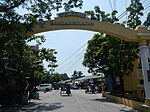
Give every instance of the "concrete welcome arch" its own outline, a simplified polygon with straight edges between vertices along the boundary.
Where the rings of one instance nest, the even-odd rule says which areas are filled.
[[[142,68],[144,79],[144,84],[146,100],[146,105],[149,105],[150,107],[150,73],[147,71],[150,71],[149,65],[148,58],[150,54],[150,40],[150,32],[147,27],[143,26],[137,26],[135,30],[132,30],[119,25],[107,23],[105,22],[101,22],[94,20],[90,20],[89,17],[88,19],[84,13],[76,12],[70,11],[72,12],[65,12],[57,14],[57,16],[55,19],[47,21],[40,21],[33,29],[33,31],[28,33],[30,35],[31,35],[44,32],[58,30],[72,29],[87,30],[92,31],[105,33],[122,39],[129,41],[139,42],[140,46],[140,51]]]
[[[73,29],[86,30],[98,32],[102,32],[110,35],[115,36],[122,39],[129,41],[140,41],[144,39],[144,40],[150,39],[150,35],[146,35],[149,34],[150,34],[150,30],[149,32],[146,27],[140,26],[137,27],[137,29],[133,30],[126,28],[120,25],[112,24],[104,22],[100,22],[95,20],[91,20],[88,18],[87,18],[85,14],[78,12],[66,12],[62,13],[59,13],[55,19],[54,20],[44,21],[39,22],[38,25],[37,25],[33,28],[33,32],[30,32],[29,35],[32,35],[38,33],[49,31],[58,30]],[[143,35],[140,35],[144,33],[144,37],[143,39]]]

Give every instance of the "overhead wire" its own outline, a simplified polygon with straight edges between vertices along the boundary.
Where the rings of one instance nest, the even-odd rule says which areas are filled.
[[[120,14],[117,18],[120,19],[124,16],[126,15],[127,11],[124,11],[124,12]]]
[[[145,3],[145,7],[147,7],[150,3],[149,1],[146,5]]]
[[[144,5],[145,9],[144,7],[144,12],[142,13],[146,14],[147,14],[147,13],[149,10],[150,6],[150,2],[149,2]],[[142,3],[144,4],[146,1],[146,0]]]
[[[62,65],[72,57],[82,48],[88,43],[85,44],[82,46],[76,51],[72,54],[65,60],[59,65],[61,66]],[[127,20],[127,10],[125,11],[117,17],[119,18],[117,19],[122,19],[126,14],[126,22]],[[74,65],[70,67],[69,70],[73,68],[74,67],[75,67],[81,63],[82,62],[78,63],[76,60],[75,64],[72,64]],[[79,56],[79,53],[78,55],[66,64],[65,65],[68,65],[73,62],[73,60]],[[113,7],[111,1],[109,0],[109,3],[112,11],[113,11]],[[115,0],[113,1],[114,7],[116,10],[116,1]],[[125,8],[127,5],[127,1],[125,0]],[[145,11],[147,8],[148,10],[150,6],[148,6],[148,7],[146,7]],[[145,0],[143,3],[144,3],[147,1]],[[83,59],[81,57],[80,55],[80,59]],[[61,67],[60,71],[62,69]],[[146,5],[147,6],[147,3]],[[79,60],[78,59],[78,61],[79,61]],[[67,66],[65,66],[65,67],[66,67]],[[64,67],[63,66],[63,68],[64,68]]]
[[[78,60],[79,61],[74,62],[73,67],[72,65],[69,69],[65,70],[68,71],[75,70],[76,67],[80,64],[81,64],[82,60],[82,58],[84,56],[80,56]],[[73,72],[74,71],[72,71],[72,72]]]
[[[60,63],[59,67],[60,66],[63,64],[72,57],[75,55],[73,54],[75,54],[87,44],[86,42],[85,44],[78,49],[66,59],[61,63]]]
[[[112,11],[113,11],[113,7],[111,1],[109,0],[109,3]]]
[[[128,19],[127,12],[127,10],[125,14],[126,18],[126,24]],[[127,1],[125,0],[125,7],[127,7]]]
[[[83,53],[83,51],[87,50],[85,49],[83,50],[79,53],[71,60],[58,70],[61,71],[63,71],[61,70],[67,67],[73,63],[73,61]]]
[[[116,0],[113,0],[114,10],[116,10]]]
[[[73,60],[80,56],[81,54],[82,53],[83,53],[83,51],[87,50],[85,49],[81,51],[81,53],[80,52],[77,56],[76,54],[76,57],[69,61],[66,65],[70,64]]]
[[[125,18],[127,22],[127,10],[125,10],[123,13],[120,14],[117,18],[120,20],[121,19],[126,15],[126,18]],[[149,9],[150,8],[150,2],[148,3],[144,7],[146,7],[146,8],[144,8],[144,10],[143,11],[145,11],[144,13],[145,13],[148,11],[147,9]],[[127,3],[126,0],[125,0],[125,5]],[[146,2],[146,0],[143,3],[144,4]],[[126,5],[127,6],[127,5]],[[146,11],[145,10],[146,10]]]
[[[145,14],[149,11],[150,7],[150,4],[149,6],[145,8],[144,13]]]
[[[143,3],[144,3],[148,0],[144,0]]]

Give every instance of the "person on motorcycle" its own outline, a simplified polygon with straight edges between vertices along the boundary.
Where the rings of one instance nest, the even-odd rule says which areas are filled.
[[[69,83],[66,87],[66,92],[68,96],[71,94],[70,86]]]

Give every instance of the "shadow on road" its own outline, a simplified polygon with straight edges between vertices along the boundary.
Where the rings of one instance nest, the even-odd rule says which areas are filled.
[[[62,104],[58,102],[56,103],[34,103],[32,102],[27,105],[23,107],[19,107],[9,108],[2,108],[1,107],[0,112],[39,112],[48,111],[52,111],[57,110],[65,106],[62,106]]]
[[[110,103],[118,103],[111,100],[104,98],[97,98],[95,99],[90,99],[93,101],[105,102],[105,103],[109,102]]]
[[[38,109],[39,112],[44,111],[51,111],[59,109],[63,107],[65,107],[60,104],[62,103],[57,102],[59,103],[39,103],[33,106],[22,108],[22,111],[28,112],[37,111]]]
[[[110,106],[108,105],[107,104],[107,103],[120,104],[117,102],[113,101],[109,99],[103,98],[98,98],[94,99],[90,99],[93,101],[97,101],[102,102],[105,104],[103,105]],[[129,107],[125,105],[124,107],[119,110],[122,112],[142,112],[140,111],[135,111],[134,109],[126,110],[127,107]],[[116,106],[116,108],[117,108],[117,107]]]

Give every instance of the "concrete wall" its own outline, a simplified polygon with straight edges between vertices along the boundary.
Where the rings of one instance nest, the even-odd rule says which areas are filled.
[[[142,104],[144,103],[140,102],[139,102],[131,100],[124,98],[113,96],[109,94],[107,94],[105,95],[107,99],[110,99],[115,102],[119,102],[120,103],[128,106],[133,108],[134,109],[141,110],[143,112],[150,112],[150,108],[148,108],[142,107]]]

